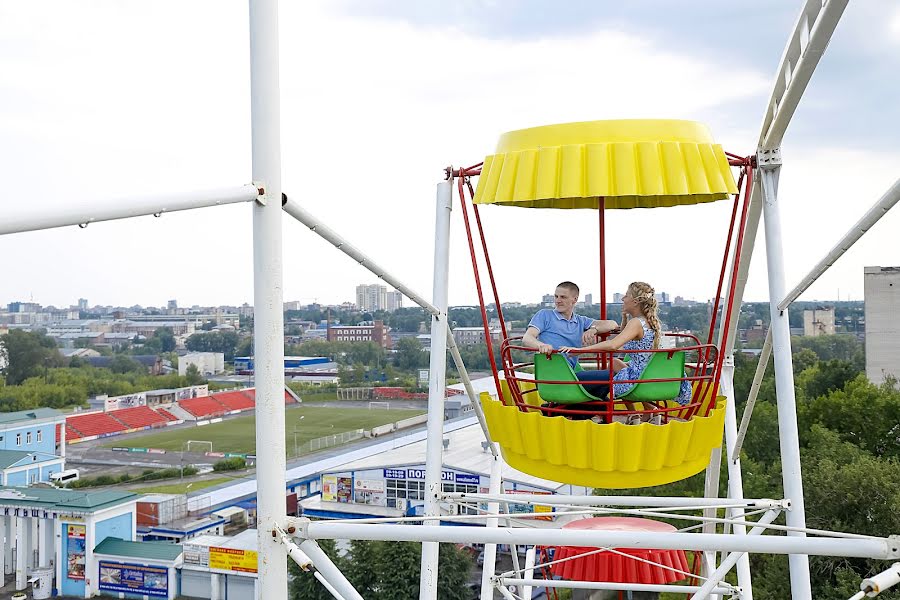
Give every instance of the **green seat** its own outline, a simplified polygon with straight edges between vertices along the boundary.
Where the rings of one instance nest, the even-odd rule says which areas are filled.
[[[680,393],[681,380],[684,376],[685,353],[680,351],[670,353],[662,352],[655,352],[638,379],[673,379],[673,381],[644,383],[637,384],[626,394],[615,399],[633,402],[656,402],[675,399]],[[543,400],[560,404],[572,404],[595,401],[602,401],[607,399],[597,397],[587,392],[582,385],[542,383],[542,381],[567,381],[577,382],[576,371],[562,354],[553,354],[548,357],[542,354],[535,353],[534,358],[535,376],[538,392]]]
[[[655,402],[675,399],[680,394],[681,380],[685,375],[685,354],[682,350],[670,353],[660,352],[654,353],[649,362],[640,375],[639,379],[675,379],[674,381],[643,383],[636,384],[626,395],[615,398],[635,402]]]
[[[543,354],[535,353],[534,358],[535,378],[539,395],[545,401],[561,404],[571,404],[604,400],[588,393],[581,385],[540,383],[542,381],[567,381],[577,382],[576,371],[565,357],[561,354],[553,354],[548,357]],[[578,366],[578,370],[583,370]]]

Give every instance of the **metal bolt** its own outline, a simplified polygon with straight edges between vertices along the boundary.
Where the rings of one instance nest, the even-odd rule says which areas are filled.
[[[288,526],[287,532],[290,534],[294,534],[296,531],[296,527],[292,526],[290,526],[289,528]]]

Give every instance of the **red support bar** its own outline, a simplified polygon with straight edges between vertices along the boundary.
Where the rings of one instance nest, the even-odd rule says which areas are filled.
[[[731,322],[734,303],[733,299],[736,288],[738,271],[741,257],[741,250],[745,233],[753,182],[753,165],[747,165],[742,212],[740,225],[736,242],[736,248],[732,268],[731,283],[728,297],[729,301],[723,324],[722,346],[727,347],[728,330]],[[706,415],[714,404],[714,398],[717,393],[725,354],[720,353],[715,364],[713,384],[713,399],[707,408]]]
[[[467,210],[464,190],[463,185],[463,177],[458,177],[458,188],[461,206],[473,268],[477,291],[483,322],[485,334],[485,341],[492,373],[495,382],[498,398],[501,394],[501,390],[499,374],[497,367],[494,360],[492,341],[490,336],[489,323],[486,310],[475,248],[472,236],[472,232]],[[471,402],[477,402],[478,398],[472,398]],[[520,396],[514,392],[514,396]],[[449,320],[449,312],[447,316]]]

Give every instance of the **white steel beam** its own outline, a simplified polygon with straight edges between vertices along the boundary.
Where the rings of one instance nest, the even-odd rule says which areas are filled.
[[[771,508],[788,508],[787,504],[782,500],[764,499],[742,499],[738,501],[720,498],[628,496],[555,495],[521,494],[488,494],[457,492],[445,492],[442,497],[449,500],[471,500],[480,502],[491,501],[513,502],[519,504],[536,504],[553,506],[562,505],[597,507],[608,507],[617,506],[686,509],[692,510],[705,507],[720,508],[744,507],[748,509]]]
[[[778,310],[784,310],[804,292],[841,257],[894,206],[900,201],[900,179],[898,179],[882,196],[848,231],[841,239],[782,300],[778,305]]]
[[[484,559],[482,567],[481,598],[492,598],[493,580],[496,569],[496,544],[484,544]],[[499,455],[495,455],[492,460],[489,487],[491,495],[500,495],[502,488],[502,459]],[[498,516],[490,516],[485,523],[487,528],[498,528]],[[488,512],[493,513],[499,513],[499,501],[494,500],[488,503]]]
[[[807,0],[800,14],[783,53],[776,76],[771,97],[768,102],[762,125],[758,144],[761,149],[769,150],[780,146],[788,125],[813,74],[825,50],[849,0]]]
[[[784,295],[784,260],[780,214],[777,194],[780,166],[764,167],[759,171],[764,203],[763,203],[768,276],[770,296],[770,328],[773,332],[773,349],[775,369],[781,463],[785,497],[792,502],[792,507],[786,514],[786,523],[789,527],[806,528],[805,507],[801,467],[789,324],[787,313],[778,309],[777,304]],[[792,596],[797,600],[811,599],[811,592],[808,556],[802,550],[789,556]],[[805,539],[805,533],[793,531],[787,534],[788,538]]]
[[[440,316],[441,312],[421,295],[410,288],[356,247],[290,198],[285,195],[283,208],[288,214],[330,243],[336,248],[421,307],[431,316]],[[485,437],[490,444],[490,450],[496,457],[497,451],[490,437],[481,405],[475,392],[451,331],[448,327],[447,342],[450,353],[465,388],[469,396]]]
[[[473,526],[397,525],[390,526],[301,520],[299,535],[313,539],[342,539],[466,543],[484,543],[532,545],[561,545],[590,547],[647,548],[786,554],[802,553],[811,555],[870,558],[887,560],[900,558],[900,541],[897,537],[856,539],[804,537],[774,535],[756,536],[725,534],[634,532],[612,531],[584,531],[520,528],[489,528]]]
[[[257,199],[260,193],[256,185],[247,185],[238,187],[189,192],[180,192],[161,196],[129,198],[105,201],[97,206],[48,210],[45,206],[29,213],[4,215],[0,221],[0,235],[42,230],[76,225],[84,227],[92,223],[152,215],[159,216],[166,213],[253,201]]]
[[[429,389],[427,424],[425,482],[425,516],[439,517],[442,476],[443,427],[446,384],[446,365],[447,339],[449,330],[447,314],[448,309],[449,243],[452,202],[452,180],[438,183],[436,199],[435,243],[433,279],[433,304],[441,314],[432,316]],[[422,544],[420,584],[420,600],[436,600],[437,594],[439,544],[426,542]],[[438,525],[438,520],[427,520],[424,525]],[[478,398],[472,398],[473,404]]]
[[[314,540],[306,540],[300,542],[299,550],[311,560],[317,573],[321,574],[320,582],[322,582],[334,597],[349,600],[363,600],[363,598],[346,578],[340,570]]]
[[[743,496],[743,481],[737,439],[738,435],[736,421],[736,400],[733,382],[734,366],[734,356],[730,354],[724,357],[724,363],[721,377],[720,388],[726,397],[725,427],[726,465],[728,473],[727,495],[730,500],[741,500]],[[745,553],[736,558],[737,567],[738,583],[742,590],[742,600],[753,600],[752,584],[749,558]],[[726,515],[739,520],[744,517],[744,508],[734,508],[726,511]],[[745,525],[735,523],[734,532],[739,535],[747,534]]]
[[[739,559],[748,557],[745,552],[731,552],[728,556],[724,557],[721,563],[715,571],[711,573],[698,591],[692,596],[691,600],[703,600],[709,596],[725,576],[735,564],[739,563]],[[772,510],[763,515],[759,520],[760,525],[753,528],[748,535],[761,535],[765,530],[765,525],[770,524],[780,513],[780,511]],[[747,588],[740,586],[742,591],[741,600],[747,599]],[[747,566],[748,572],[746,576],[749,578],[749,563]]]
[[[269,599],[286,598],[288,593],[287,548],[276,533],[286,518],[284,495],[285,477],[285,450],[283,310],[283,254],[282,241],[280,113],[278,0],[249,0],[252,160],[253,180],[264,186],[265,194],[253,207],[254,281],[254,348],[255,352],[258,546],[260,558],[258,567],[259,597]]]
[[[885,193],[841,239],[784,298],[778,305],[778,310],[785,310],[840,258],[900,200],[900,179],[898,179]],[[754,407],[762,380],[765,374],[772,347],[772,329],[769,327],[748,396],[738,435],[737,444],[737,454],[739,454]]]

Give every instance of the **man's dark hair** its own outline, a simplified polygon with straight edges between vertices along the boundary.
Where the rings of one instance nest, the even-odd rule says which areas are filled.
[[[573,293],[575,297],[579,297],[580,290],[578,286],[574,283],[570,281],[565,281],[558,284],[556,288],[562,287],[567,289]]]

